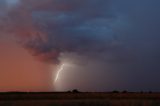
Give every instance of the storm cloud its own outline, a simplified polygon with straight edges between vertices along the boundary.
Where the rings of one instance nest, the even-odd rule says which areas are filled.
[[[125,88],[137,90],[143,88],[156,90],[160,88],[156,83],[159,78],[160,70],[159,61],[160,63],[160,45],[159,38],[160,30],[159,32],[160,24],[160,1],[156,0],[120,0],[122,1],[114,0],[45,0],[13,0],[13,2],[1,0],[1,7],[4,11],[0,11],[0,21],[3,32],[9,33],[17,38],[19,43],[21,44],[40,60],[46,62],[56,64],[62,62],[64,57],[76,61],[89,61],[90,66],[83,66],[85,70],[91,70],[91,73],[98,73],[99,66],[103,73],[110,75],[106,70],[110,70],[113,76],[112,78],[108,78],[108,80],[112,80],[114,84],[110,88],[114,88],[121,85],[120,89],[125,89]],[[125,83],[127,84],[118,85],[118,82],[113,81],[115,77],[119,79],[119,84]],[[73,54],[75,58],[71,59]],[[134,88],[135,85],[140,87]],[[134,81],[137,84],[132,84]],[[79,56],[83,58],[78,59]],[[78,66],[82,68],[82,65]]]

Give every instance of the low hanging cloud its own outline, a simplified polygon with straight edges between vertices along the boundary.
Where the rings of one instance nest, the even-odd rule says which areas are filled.
[[[145,43],[151,37],[149,33],[155,33],[155,35],[152,35],[153,40],[152,41],[156,40],[157,30],[153,29],[156,25],[159,16],[153,21],[152,17],[149,16],[152,11],[157,12],[159,11],[158,7],[154,9],[151,7],[159,1],[155,1],[149,5],[150,1],[135,1],[131,4],[128,3],[130,2],[125,0],[123,1],[129,5],[124,5],[123,2],[114,1],[106,0],[87,0],[83,1],[77,0],[70,0],[68,1],[62,0],[1,0],[2,8],[1,15],[1,23],[2,31],[13,34],[18,37],[18,41],[34,55],[43,60],[53,62],[58,62],[58,58],[61,53],[70,52],[87,56],[104,54],[113,57],[113,61],[127,60],[134,58],[135,53],[132,53],[133,48],[138,49],[138,48],[133,46],[140,46],[141,43]],[[150,42],[150,46],[154,46],[154,42]],[[153,16],[157,14],[152,13]],[[150,31],[148,34],[146,30]],[[150,28],[151,24],[152,28]],[[128,8],[128,10],[125,9]]]
[[[87,55],[88,54],[96,52],[104,52],[108,49],[112,48],[114,42],[116,43],[112,29],[112,21],[117,21],[117,16],[111,13],[111,10],[109,5],[109,1],[103,0],[99,1],[95,0],[91,2],[90,0],[82,1],[78,0],[78,1],[71,0],[67,2],[63,0],[48,0],[46,1],[42,0],[38,1],[26,0],[20,0],[22,1],[17,1],[18,5],[7,11],[8,20],[10,21],[9,25],[5,25],[6,27],[11,26],[10,30],[17,36],[22,40],[19,41],[35,55],[47,61],[52,61],[58,62],[58,58],[61,53],[70,52]],[[101,9],[98,7],[104,4]],[[11,3],[15,5],[15,1]]]

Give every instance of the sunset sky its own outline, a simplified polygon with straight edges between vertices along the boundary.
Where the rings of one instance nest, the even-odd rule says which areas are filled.
[[[78,89],[82,91],[107,91],[118,90],[141,91],[141,90],[148,91],[160,91],[160,13],[160,0],[0,0],[0,91],[65,91],[74,89]]]

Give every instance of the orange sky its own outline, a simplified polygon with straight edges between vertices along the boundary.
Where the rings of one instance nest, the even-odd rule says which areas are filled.
[[[52,86],[53,86],[51,81],[52,76],[51,75],[52,71],[50,69],[49,65],[42,63],[39,61],[35,60],[35,58],[28,53],[27,50],[26,50],[12,40],[4,37],[0,39],[0,71],[0,91],[31,91],[52,90]]]

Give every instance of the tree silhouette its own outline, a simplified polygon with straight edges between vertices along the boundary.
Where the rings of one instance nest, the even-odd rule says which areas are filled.
[[[80,92],[76,89],[72,90],[73,93],[78,93]]]

